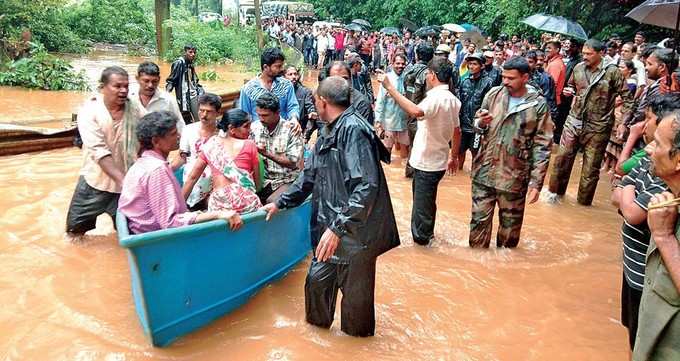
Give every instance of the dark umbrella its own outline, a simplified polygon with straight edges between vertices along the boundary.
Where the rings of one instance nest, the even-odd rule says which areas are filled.
[[[369,28],[372,26],[369,22],[363,19],[356,19],[352,20],[352,23],[359,24],[359,25],[368,29]]]
[[[354,23],[350,23],[345,26],[345,30],[346,29],[351,31],[360,32],[364,30],[364,28],[358,24]]]
[[[401,32],[395,27],[384,27],[379,31],[387,35],[391,35],[395,34],[399,36],[401,36]]]
[[[435,25],[431,25],[429,26],[425,26],[420,28],[415,31],[414,35],[419,37],[430,36],[436,36],[441,32],[442,28],[441,26]]]
[[[629,12],[626,16],[631,18],[641,23],[648,24],[675,30],[675,37],[677,40],[680,28],[680,0],[647,0]]]
[[[584,40],[588,40],[588,36],[582,26],[577,23],[560,16],[555,16],[539,13],[525,18],[522,22],[537,29],[549,32],[562,34],[567,36]]]
[[[418,28],[418,26],[413,22],[406,18],[402,17],[401,19],[400,17],[400,23],[410,31],[416,31]]]

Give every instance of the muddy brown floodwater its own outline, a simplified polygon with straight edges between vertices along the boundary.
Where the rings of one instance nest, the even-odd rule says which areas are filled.
[[[575,206],[576,182],[572,181],[565,202],[555,206],[539,203],[528,207],[520,246],[514,250],[472,250],[466,247],[470,205],[470,182],[467,173],[445,178],[440,188],[436,240],[429,248],[412,244],[409,228],[411,201],[410,183],[403,177],[399,160],[386,168],[403,245],[378,259],[376,296],[377,328],[375,337],[359,339],[342,335],[337,321],[329,331],[313,327],[304,322],[303,287],[308,261],[302,263],[280,281],[263,289],[246,305],[201,330],[186,336],[167,349],[153,348],[143,334],[133,304],[127,258],[123,248],[119,247],[109,218],[101,216],[97,229],[81,244],[70,244],[63,239],[65,215],[81,163],[80,151],[75,148],[0,158],[0,335],[0,360],[469,360],[624,360],[627,356],[626,330],[619,324],[619,291],[621,279],[620,219],[608,203],[609,192],[606,182],[601,180],[593,207]]]
[[[92,91],[87,92],[65,91],[49,91],[12,87],[0,86],[0,123],[8,123],[28,125],[44,126],[55,121],[71,120],[71,113],[77,113],[78,108],[86,98],[95,92],[102,70],[108,66],[117,65],[126,69],[130,75],[130,80],[132,87],[136,87],[135,77],[137,66],[144,61],[152,61],[160,65],[161,75],[160,88],[165,88],[165,80],[170,72],[170,64],[162,62],[153,57],[129,56],[121,52],[103,51],[94,51],[86,55],[76,55],[58,54],[61,58],[68,60],[76,71],[83,70],[87,76],[88,82]],[[219,94],[239,90],[245,80],[249,79],[254,75],[242,66],[233,64],[219,64],[217,65],[197,66],[196,70],[199,74],[205,71],[214,70],[218,75],[218,79],[214,81],[201,81],[207,91]]]

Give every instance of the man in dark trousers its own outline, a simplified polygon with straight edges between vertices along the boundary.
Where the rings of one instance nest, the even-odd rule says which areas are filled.
[[[387,183],[380,162],[389,162],[389,154],[375,134],[372,128],[350,105],[350,84],[339,76],[330,76],[320,83],[315,96],[316,107],[319,115],[327,124],[321,131],[312,155],[305,163],[304,171],[290,187],[276,202],[263,206],[269,220],[279,209],[298,206],[312,194],[312,217],[310,221],[312,248],[314,252],[305,285],[305,309],[307,322],[320,327],[329,328],[333,321],[338,289],[342,290],[341,330],[349,335],[365,337],[374,335],[375,327],[374,294],[377,257],[400,243]]]
[[[202,88],[199,83],[199,79],[194,68],[194,60],[196,56],[196,47],[191,44],[184,45],[184,55],[173,62],[171,66],[171,72],[166,81],[166,90],[170,93],[175,89],[176,98],[185,123],[188,124],[198,121],[198,97],[204,93]]]

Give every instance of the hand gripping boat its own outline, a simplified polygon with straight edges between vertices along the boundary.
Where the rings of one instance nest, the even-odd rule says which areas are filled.
[[[154,346],[167,346],[180,337],[207,324],[246,303],[259,289],[283,276],[310,252],[310,239],[309,224],[311,205],[309,200],[297,208],[281,211],[268,222],[264,220],[265,213],[261,211],[243,215],[244,225],[240,230],[233,232],[229,230],[226,221],[220,220],[135,235],[129,234],[126,218],[119,212],[117,216],[117,229],[120,246],[126,247],[130,266],[133,295],[137,313],[145,333],[150,337]]]

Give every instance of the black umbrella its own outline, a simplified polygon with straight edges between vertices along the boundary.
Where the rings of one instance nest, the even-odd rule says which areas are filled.
[[[401,32],[395,27],[384,27],[379,31],[387,35],[391,35],[395,34],[399,36],[401,36]]]
[[[580,24],[577,23],[560,16],[553,16],[539,13],[525,18],[522,22],[537,29],[549,32],[562,34],[567,36],[584,40],[588,40],[588,35]]]
[[[418,26],[413,22],[403,17],[401,18],[400,19],[400,23],[410,31],[412,32],[417,30],[418,28]]]
[[[441,26],[435,25],[431,25],[429,26],[425,26],[420,28],[415,31],[414,35],[419,37],[430,36],[436,36],[441,32],[442,28]]]
[[[354,23],[350,23],[345,26],[345,30],[346,29],[351,31],[360,32],[364,30],[364,28],[358,24]]]
[[[677,40],[680,29],[680,0],[647,0],[629,12],[626,16],[631,18],[641,23],[648,24],[675,30],[674,36]]]
[[[359,24],[359,25],[368,29],[369,28],[372,26],[369,22],[363,19],[356,19],[352,20],[352,23]]]

